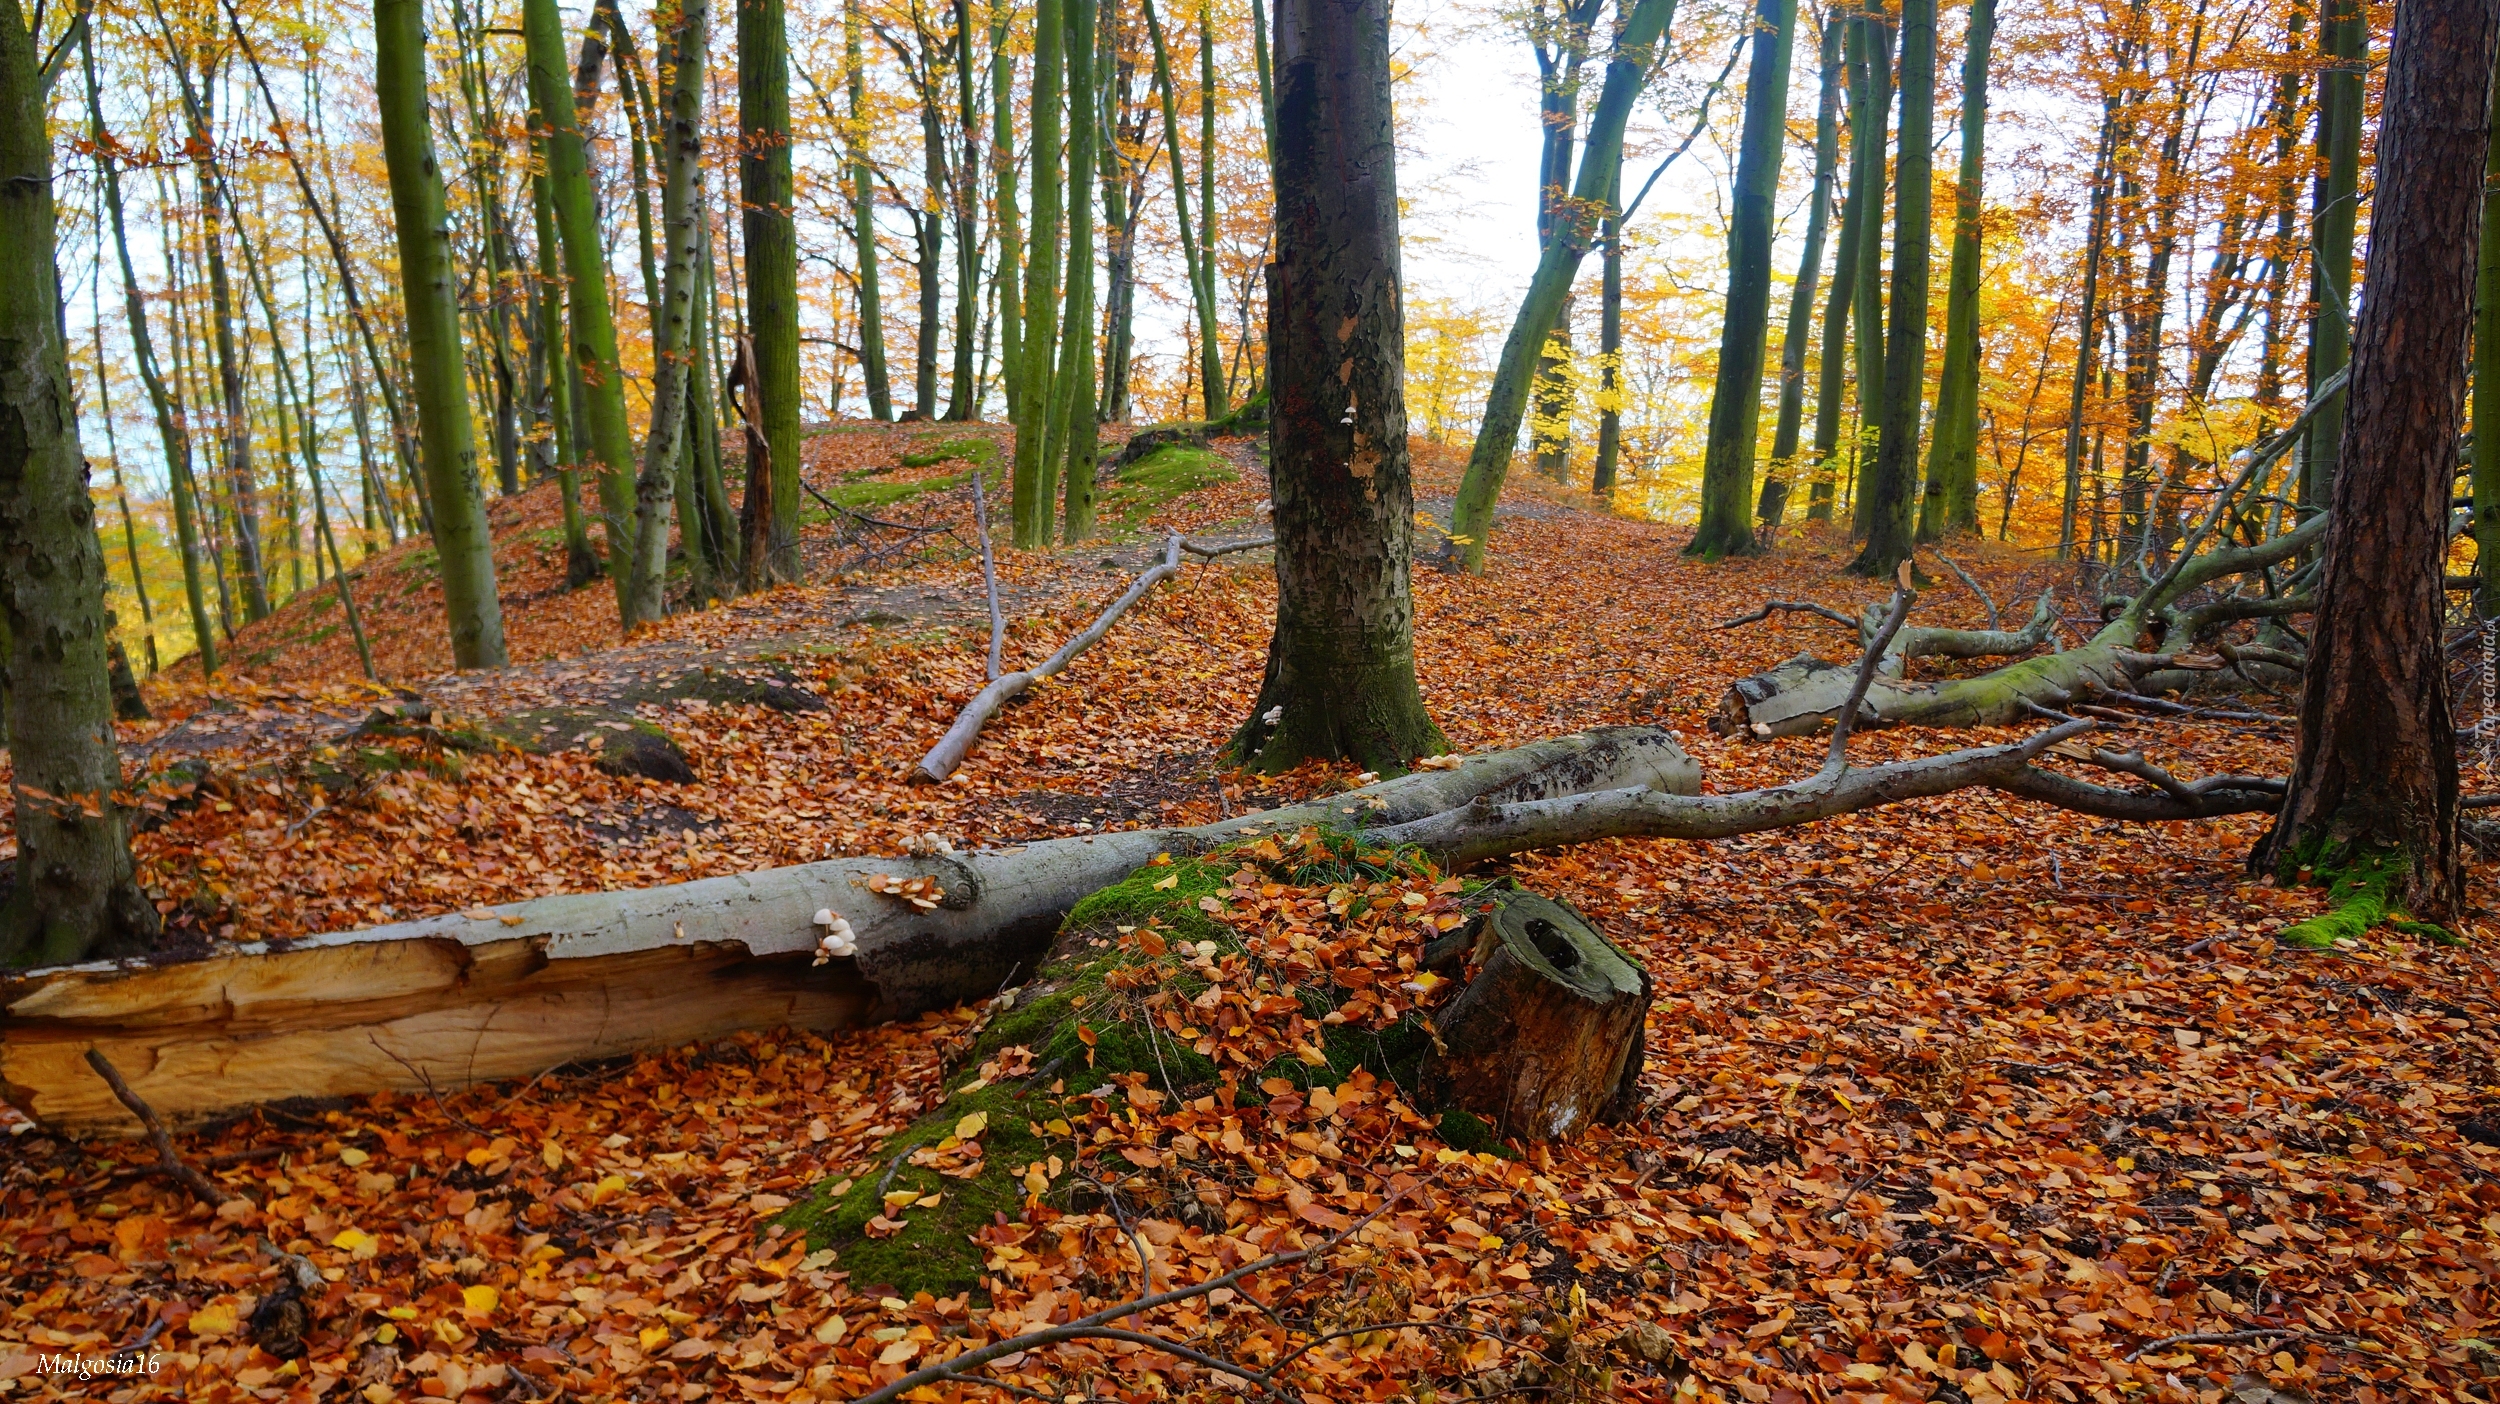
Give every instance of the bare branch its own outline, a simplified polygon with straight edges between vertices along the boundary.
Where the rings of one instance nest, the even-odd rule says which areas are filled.
[[[223,1191],[203,1173],[184,1162],[176,1152],[167,1128],[152,1107],[135,1093],[100,1049],[90,1047],[84,1060],[108,1085],[116,1098],[140,1120],[157,1152],[159,1171],[181,1185],[203,1204],[214,1210],[236,1196]]]
[[[1822,774],[1828,778],[1847,767],[1846,743],[1889,644],[1905,622],[1916,595],[1907,583],[1907,571],[1905,567],[1902,582],[1893,595],[1887,614],[1872,639],[1867,641],[1850,693],[1835,719],[1835,728]]]
[[[1860,621],[1818,603],[1803,601],[1771,600],[1754,612],[1714,625],[1718,629],[1728,629],[1762,621],[1775,612],[1792,612],[1813,614],[1840,624],[1854,632],[1861,632]]]

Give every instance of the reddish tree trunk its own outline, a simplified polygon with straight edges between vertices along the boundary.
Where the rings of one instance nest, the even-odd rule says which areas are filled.
[[[2284,807],[2256,854],[2257,864],[2287,875],[2297,867],[2340,868],[2391,858],[2403,866],[2402,905],[2420,916],[2444,921],[2462,907],[2462,876],[2456,844],[2457,768],[2441,638],[2447,523],[2473,316],[2487,109],[2500,0],[2402,0],[2388,66],[2371,233],[2313,638],[2303,691],[2297,760]]]

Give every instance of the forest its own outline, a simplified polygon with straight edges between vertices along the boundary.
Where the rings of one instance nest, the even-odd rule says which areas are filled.
[[[373,0],[0,0],[0,403],[0,1397],[321,1401],[1451,1400],[2260,1404],[2500,1399],[2500,991],[2489,892],[2499,870],[2500,414],[2500,0],[1456,0]]]

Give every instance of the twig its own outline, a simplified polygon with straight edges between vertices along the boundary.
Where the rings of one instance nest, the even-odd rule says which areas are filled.
[[[1867,642],[1850,692],[1836,720],[1827,760],[1822,770],[1823,776],[1835,776],[1847,769],[1846,744],[1886,649],[1905,621],[1917,593],[1908,584],[1908,571],[1906,561],[1886,616],[1873,639]]]
[[[1101,640],[1113,625],[1154,586],[1180,570],[1181,539],[1176,532],[1168,538],[1163,562],[1142,573],[1092,624],[1065,643],[1045,661],[1032,669],[997,677],[968,703],[948,730],[911,771],[911,779],[929,784],[943,781],[961,765],[988,718],[1010,698],[1024,692],[1032,683],[1046,679],[1065,669],[1074,658]]]
[[[1305,1261],[1329,1251],[1371,1224],[1419,1187],[1438,1177],[1430,1177],[1384,1198],[1381,1205],[1314,1247],[1266,1256],[1192,1286],[1141,1296],[1106,1308],[1066,1324],[1030,1332],[979,1347],[911,1373],[857,1399],[851,1404],[887,1404],[925,1385],[948,1379],[987,1385],[992,1381],[964,1373],[999,1358],[1058,1342],[1087,1338],[1121,1340],[1174,1354],[1255,1384],[1271,1397],[1286,1398],[1274,1381],[1272,1372],[1210,1356],[1153,1335],[1110,1327],[1108,1323],[1209,1294],[1263,1272]]]
[[[1721,622],[1713,627],[1724,630],[1766,620],[1773,612],[1792,612],[1813,614],[1840,624],[1855,632],[1862,628],[1859,621],[1821,604],[1808,601],[1771,600],[1752,613]]]
[[[1205,545],[1185,540],[1181,544],[1181,549],[1190,554],[1208,560],[1228,554],[1269,547],[1276,543],[1273,535],[1240,542],[1216,545]]]
[[[1988,621],[1987,628],[1992,631],[2001,630],[2001,619],[1998,606],[1983,588],[1958,564],[1937,549],[1932,553],[1978,598],[1985,608]]]
[[[174,1148],[169,1132],[155,1110],[134,1092],[101,1050],[91,1047],[85,1055],[85,1061],[107,1084],[117,1099],[141,1121],[158,1154],[158,1170],[182,1186],[201,1202],[213,1210],[237,1196],[226,1193],[204,1174],[183,1161]]]
[[[2286,1327],[2282,1328],[2260,1328],[2230,1332],[2210,1332],[2188,1333],[2165,1337],[2140,1345],[2126,1354],[2123,1359],[2130,1363],[2154,1351],[2177,1345],[2233,1345],[2285,1339],[2317,1339],[2348,1345],[2357,1341],[2358,1337]]]
[[[991,631],[987,659],[987,679],[995,681],[1003,671],[1004,622],[991,542],[987,526],[983,471],[976,465],[972,475],[974,505]]]
[[[369,1032],[368,1040],[375,1048],[419,1080],[423,1088],[440,1111],[453,1123],[475,1134],[491,1137],[491,1133],[453,1111],[444,1100],[429,1072],[393,1051],[382,1046],[374,1035]]]

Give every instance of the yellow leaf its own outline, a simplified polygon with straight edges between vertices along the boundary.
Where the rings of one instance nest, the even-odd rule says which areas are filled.
[[[1054,1118],[1042,1124],[1044,1129],[1058,1135],[1067,1135],[1072,1134],[1072,1129],[1069,1123],[1061,1118]]]
[[[1873,1383],[1884,1379],[1889,1371],[1883,1365],[1864,1362],[1857,1362],[1847,1366],[1843,1372],[1848,1377],[1869,1383]]]
[[[370,1160],[369,1153],[354,1147],[348,1147],[340,1150],[339,1157],[341,1163],[351,1168],[362,1166]]]
[[[638,1334],[639,1343],[645,1352],[653,1351],[670,1339],[670,1333],[665,1326],[654,1325],[642,1329]]]
[[[877,1363],[887,1365],[904,1363],[915,1357],[921,1351],[921,1343],[907,1340],[898,1340],[885,1348],[880,1354]]]
[[[988,1124],[988,1117],[986,1111],[976,1111],[962,1117],[957,1123],[953,1133],[959,1141],[971,1141],[976,1139],[985,1131]]]
[[[232,1306],[220,1303],[206,1307],[192,1314],[188,1322],[189,1332],[196,1337],[214,1337],[231,1333],[237,1326],[237,1317]]]
[[[542,1145],[541,1159],[546,1168],[552,1171],[560,1168],[565,1157],[563,1149],[557,1142],[550,1140]]]
[[[621,1174],[610,1174],[599,1181],[592,1190],[591,1199],[594,1205],[602,1204],[624,1193],[627,1188],[627,1182]]]
[[[1152,885],[1155,890],[1170,890],[1176,887],[1179,875],[1175,873],[1163,878]]]
[[[823,1344],[830,1345],[838,1343],[847,1333],[848,1323],[842,1315],[836,1314],[829,1317],[814,1330],[814,1339]]]
[[[491,1313],[498,1307],[500,1299],[499,1292],[492,1286],[480,1284],[463,1288],[463,1300],[467,1310],[478,1313]]]

